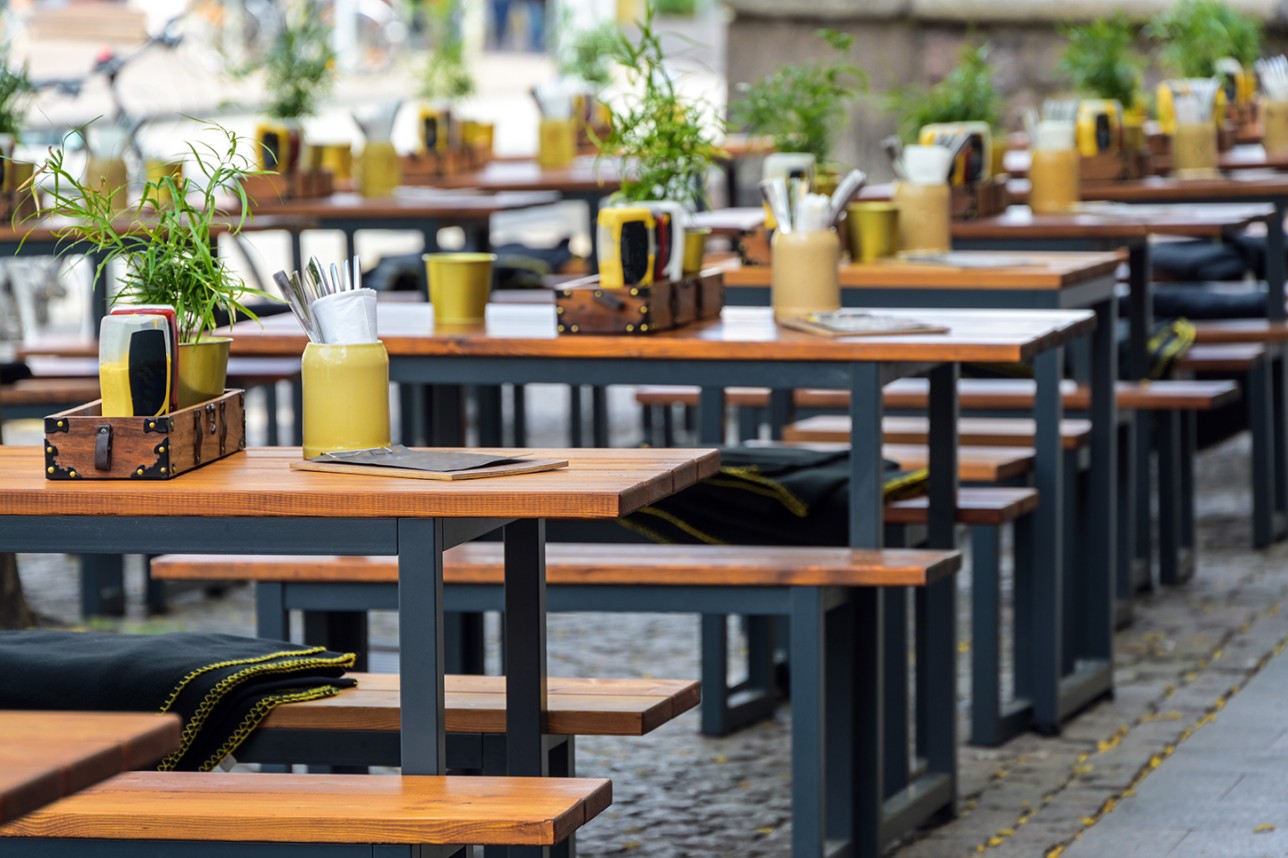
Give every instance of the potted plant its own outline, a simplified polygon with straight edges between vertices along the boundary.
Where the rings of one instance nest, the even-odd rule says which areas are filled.
[[[899,115],[899,130],[902,137],[909,142],[916,142],[922,126],[935,123],[972,121],[986,122],[994,130],[1000,126],[1002,101],[995,88],[992,65],[988,62],[989,47],[985,44],[968,44],[962,48],[957,67],[938,83],[926,90],[904,88],[891,90],[887,101],[892,110]]]
[[[305,7],[284,15],[281,29],[263,59],[264,85],[271,99],[267,107],[268,116],[276,122],[265,123],[257,132],[260,169],[291,173],[299,169],[302,146],[301,120],[316,113],[320,99],[328,93],[334,82],[335,54],[331,44],[331,27]]]
[[[464,41],[459,28],[454,23],[459,14],[460,0],[440,0],[430,11],[427,35],[433,47],[429,52],[421,76],[419,96],[432,103],[448,103],[472,95],[475,90],[475,82],[466,62]]]
[[[613,82],[611,51],[620,33],[613,22],[604,22],[592,27],[573,30],[571,10],[565,10],[560,27],[556,55],[557,68],[560,78],[570,82],[576,93],[573,100],[573,114],[577,149],[594,149],[591,130],[601,137],[607,133],[610,121],[608,112],[600,98],[600,93]]]
[[[217,125],[206,126],[221,136],[219,144],[189,144],[188,149],[200,183],[167,175],[146,182],[141,199],[125,219],[116,217],[112,203],[114,189],[104,184],[88,185],[67,169],[62,148],[53,148],[37,170],[47,201],[37,214],[74,220],[68,251],[93,250],[99,258],[96,280],[117,260],[125,264],[112,302],[133,305],[169,305],[175,309],[179,335],[179,387],[176,407],[186,407],[219,395],[223,390],[230,339],[208,336],[221,322],[221,314],[231,321],[238,317],[258,318],[243,302],[251,297],[277,301],[276,297],[245,285],[218,256],[216,242],[219,231],[235,234],[245,226],[251,205],[242,180],[258,173],[238,150],[239,136]],[[220,197],[231,194],[239,212],[220,230]]]
[[[616,201],[637,202],[659,200],[678,202],[693,210],[706,202],[706,181],[709,170],[722,153],[714,141],[713,129],[720,125],[710,104],[681,95],[665,65],[661,37],[653,28],[655,11],[653,3],[648,1],[636,42],[619,31],[610,46],[610,56],[623,69],[630,91],[614,105],[609,104],[610,126],[606,134],[594,136],[600,157],[620,158],[621,188],[612,198]]]
[[[1255,79],[1251,64],[1260,56],[1262,26],[1257,19],[1239,13],[1221,0],[1180,0],[1155,16],[1146,27],[1146,33],[1160,43],[1159,62],[1172,75],[1182,78],[1222,78],[1222,87],[1212,108],[1214,122],[1220,126],[1228,111],[1239,125],[1252,122],[1251,108],[1255,92]],[[1163,130],[1170,133],[1176,127],[1171,87],[1165,82],[1158,87],[1156,107]]]
[[[1068,41],[1061,55],[1060,67],[1070,78],[1076,91],[1082,96],[1115,101],[1121,106],[1123,113],[1123,149],[1132,154],[1144,148],[1144,100],[1141,96],[1141,80],[1143,59],[1136,50],[1137,26],[1122,12],[1113,16],[1098,19],[1085,24],[1063,27],[1061,31]]]
[[[786,65],[752,84],[742,83],[737,88],[743,97],[730,107],[731,122],[745,128],[749,133],[771,136],[775,153],[799,152],[812,154],[818,167],[822,169],[832,164],[831,158],[836,138],[848,118],[845,106],[867,88],[867,77],[863,71],[846,60],[853,46],[853,36],[828,29],[819,29],[816,34],[833,50],[830,59],[815,59],[806,63]]]
[[[1231,57],[1247,68],[1259,56],[1262,33],[1261,23],[1253,17],[1242,15],[1221,0],[1179,0],[1155,16],[1146,27],[1146,33],[1161,44],[1158,56],[1160,63],[1174,75],[1190,78],[1216,76],[1218,61]]]

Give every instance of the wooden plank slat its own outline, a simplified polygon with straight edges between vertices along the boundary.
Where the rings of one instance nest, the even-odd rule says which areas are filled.
[[[717,319],[645,336],[619,335],[563,336],[557,335],[553,305],[492,304],[484,324],[435,330],[431,304],[378,305],[380,335],[393,361],[401,357],[569,358],[581,359],[785,361],[1006,362],[1029,360],[1041,351],[1087,333],[1095,324],[1090,311],[885,309],[881,312],[950,327],[949,333],[879,337],[825,338],[778,327],[768,307],[726,307]],[[234,355],[299,356],[308,340],[292,316],[273,316],[259,324],[240,323],[232,329]]]
[[[497,449],[498,454],[537,458],[566,458],[571,463],[567,469],[486,480],[430,483],[373,476],[292,471],[288,464],[301,458],[298,448],[266,448],[232,455],[167,482],[99,481],[46,481],[41,448],[0,448],[0,515],[174,515],[197,509],[207,516],[394,517],[617,518],[716,473],[719,459],[715,450],[575,450]]]
[[[965,446],[1031,446],[1035,443],[1036,421],[1029,418],[967,418],[958,420],[958,442]],[[818,415],[803,419],[784,428],[783,437],[788,442],[805,441],[848,442],[850,435],[850,420],[848,415]],[[886,442],[896,444],[926,444],[929,436],[929,421],[923,417],[902,417],[892,416],[884,418],[883,425]],[[1065,450],[1078,448],[1090,443],[1091,421],[1078,418],[1066,418],[1061,421],[1060,431],[1062,446]]]
[[[175,715],[133,713],[57,712],[0,710],[0,824],[128,769],[151,765],[179,746],[180,724]]]
[[[961,563],[957,552],[898,549],[879,550],[818,547],[639,545],[635,552],[620,544],[551,543],[547,547],[547,582],[553,586],[583,584],[631,586],[646,584],[663,586],[923,586],[957,571]],[[280,558],[276,557],[216,557],[200,555],[173,555],[155,559],[152,573],[159,579],[305,580],[389,583],[397,581],[397,563],[393,558],[365,557]],[[453,548],[444,554],[444,582],[450,584],[491,584],[501,581],[503,556],[500,544],[475,542]]]
[[[594,735],[643,736],[698,705],[701,689],[695,680],[663,680],[551,678],[548,683],[548,712],[544,731],[553,735]],[[399,678],[395,675],[352,673],[360,685],[329,698],[279,706],[261,724],[261,729],[398,731],[400,724]],[[504,733],[506,720],[505,678],[492,676],[467,677],[449,675],[446,679],[446,728],[448,733]]]
[[[428,776],[154,772],[126,773],[28,815],[0,830],[0,836],[298,843],[544,845],[559,843],[611,803],[611,787],[608,780],[579,778],[435,777]]]

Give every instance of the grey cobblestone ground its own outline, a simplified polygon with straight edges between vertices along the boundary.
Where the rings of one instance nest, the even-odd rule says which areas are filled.
[[[1136,602],[1135,623],[1117,635],[1116,696],[1077,717],[1058,738],[1023,735],[997,750],[961,746],[960,812],[956,821],[918,834],[895,853],[898,858],[939,858],[983,854],[1005,858],[1051,855],[1090,825],[1256,669],[1288,633],[1288,615],[1279,609],[1288,592],[1283,545],[1261,552],[1251,551],[1247,483],[1249,447],[1245,436],[1200,456],[1200,551],[1198,575],[1187,586],[1143,595]],[[722,740],[699,737],[695,712],[643,739],[584,738],[578,741],[579,773],[613,778],[616,802],[578,840],[584,856],[781,856],[789,853],[789,709],[784,705],[773,720]],[[685,615],[551,615],[549,631],[551,674],[697,677],[698,623]],[[149,619],[138,614],[140,573],[132,569],[132,616],[120,626],[135,630],[208,629],[248,634],[252,628],[252,600],[247,589],[235,589],[218,599],[191,593],[179,595],[169,616]],[[43,614],[63,623],[75,622],[76,581],[66,558],[23,556],[21,569],[33,603]],[[374,625],[374,642],[388,665],[396,639],[391,617],[381,617]],[[1105,855],[1148,855],[1124,845]],[[963,644],[961,713],[967,708]],[[963,596],[970,586],[968,573],[961,580]],[[963,611],[963,638],[969,632]]]

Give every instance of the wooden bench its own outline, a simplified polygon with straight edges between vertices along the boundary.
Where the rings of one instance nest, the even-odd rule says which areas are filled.
[[[548,610],[673,611],[703,613],[703,732],[716,736],[768,715],[778,698],[772,677],[772,653],[762,651],[749,658],[748,682],[727,688],[726,613],[743,613],[761,617],[783,614],[782,594],[792,588],[881,587],[923,587],[948,573],[943,553],[900,550],[880,552],[833,548],[641,545],[638,554],[619,544],[551,543],[547,547]],[[336,611],[346,602],[349,611],[388,608],[396,597],[397,563],[383,557],[333,557],[165,555],[154,560],[154,574],[166,580],[242,580],[257,583],[261,622],[259,634],[270,637],[287,634],[285,612],[294,608],[310,611]],[[1028,488],[964,488],[959,492],[958,519],[969,526],[976,549],[975,578],[996,583],[999,577],[999,527],[1022,520],[1037,504],[1036,491]],[[449,550],[443,563],[448,608],[475,611],[499,609],[502,553],[497,543],[472,543]],[[975,682],[982,683],[972,723],[973,740],[994,745],[1005,730],[996,702],[1000,657],[998,649],[983,645],[973,648]],[[926,523],[929,505],[924,497],[887,504],[887,523],[906,526]],[[996,631],[999,593],[978,585],[977,624]],[[779,592],[780,606],[767,609],[755,592]],[[1022,715],[1015,720],[1016,730],[1023,727]],[[322,600],[329,589],[335,598]]]
[[[330,698],[282,705],[272,711],[236,752],[239,761],[274,765],[305,764],[326,771],[336,767],[344,770],[400,765],[400,678],[394,674],[349,673],[359,684]],[[572,776],[575,772],[575,737],[589,735],[644,736],[695,707],[700,701],[699,683],[692,680],[551,678],[547,682],[547,719],[542,730],[548,734],[548,767],[552,776]],[[451,770],[471,770],[484,775],[504,775],[506,695],[504,676],[448,675],[445,679],[446,702],[447,764]]]
[[[464,845],[549,847],[562,843],[612,803],[611,783],[605,779],[312,774],[133,772],[123,774],[24,816],[0,830],[5,858],[33,858],[64,854],[91,856],[149,855],[155,858],[212,858],[229,855],[356,855],[360,846],[364,853],[409,858],[471,854]]]
[[[830,805],[843,800],[835,785],[860,782],[863,772],[852,755],[835,750],[859,721],[872,718],[888,687],[877,682],[871,695],[858,696],[860,668],[879,677],[880,650],[856,648],[854,637],[877,612],[880,586],[906,586],[914,588],[920,624],[915,662],[902,660],[902,670],[916,669],[916,695],[919,711],[915,750],[927,763],[923,768],[908,757],[912,742],[887,735],[885,795],[904,795],[897,781],[950,796],[955,778],[955,753],[941,754],[952,749],[956,715],[956,682],[934,680],[951,675],[957,656],[954,574],[962,563],[958,552],[932,551],[639,545],[637,553],[615,543],[598,547],[547,543],[547,578],[553,585],[548,592],[547,610],[700,613],[704,648],[720,652],[718,668],[708,659],[703,669],[703,715],[761,717],[778,702],[750,688],[746,698],[727,699],[727,614],[788,619],[792,712],[792,785],[795,824],[807,826]],[[291,561],[295,570],[286,581],[257,580],[257,612],[261,631],[280,636],[286,631],[288,606],[309,612],[387,610],[398,603],[398,584],[346,581],[348,560],[334,559],[325,585],[297,580],[306,563]],[[445,607],[451,611],[473,613],[503,609],[503,594],[498,573],[502,548],[499,543],[470,543],[445,552]],[[203,575],[220,579],[230,573],[215,562],[203,566]],[[350,570],[368,570],[387,561],[369,559],[353,562]],[[468,576],[487,575],[497,583],[471,583]],[[163,562],[157,573],[169,575]]]
[[[1276,412],[1283,410],[1282,398],[1275,389],[1274,355],[1265,344],[1246,342],[1213,342],[1196,344],[1177,363],[1177,370],[1187,374],[1238,378],[1243,389],[1252,444],[1253,543],[1256,548],[1265,547],[1283,536],[1288,529],[1288,429],[1282,417],[1276,420]],[[1192,426],[1184,426],[1178,431],[1179,439],[1164,437],[1163,444],[1176,444],[1186,450],[1194,445]],[[1180,477],[1192,482],[1192,473]]]

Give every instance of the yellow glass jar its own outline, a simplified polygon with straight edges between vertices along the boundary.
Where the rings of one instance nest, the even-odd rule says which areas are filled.
[[[397,152],[392,142],[385,140],[369,140],[365,145],[358,163],[358,190],[361,196],[370,198],[391,196],[401,181],[401,166]]]
[[[387,354],[382,342],[368,344],[338,345],[311,343],[305,347],[302,362],[303,433],[304,458],[309,458],[328,452],[375,448],[390,445],[389,375]]]
[[[1263,147],[1268,155],[1280,155],[1288,153],[1288,101],[1281,101],[1268,99],[1261,102],[1261,112],[1263,128]]]
[[[1070,211],[1080,199],[1080,170],[1081,156],[1077,149],[1032,149],[1029,175],[1031,186],[1029,201],[1032,211],[1041,214],[1062,213]]]
[[[1173,133],[1171,143],[1173,173],[1179,178],[1200,178],[1215,175],[1218,163],[1218,150],[1217,131],[1214,125],[1208,122],[1198,123],[1178,123]]]
[[[895,183],[892,199],[898,210],[899,250],[904,251],[945,252],[951,249],[951,191],[948,183],[926,184],[901,181]]]
[[[575,139],[576,135],[575,122],[571,119],[550,119],[544,118],[540,120],[537,161],[543,169],[560,169],[570,166],[575,156],[576,143]]]
[[[781,319],[799,316],[809,313],[834,311],[840,308],[839,271],[840,241],[834,228],[809,232],[789,232],[776,231],[772,239],[771,298],[775,318]]]

